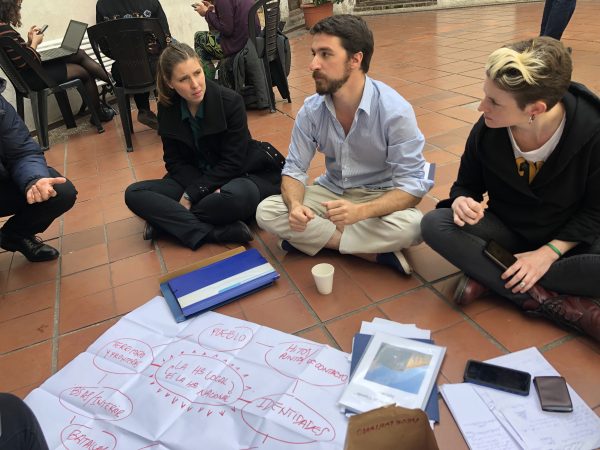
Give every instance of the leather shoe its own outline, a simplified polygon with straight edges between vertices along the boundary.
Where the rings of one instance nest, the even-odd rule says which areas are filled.
[[[522,308],[533,315],[545,317],[564,327],[572,329],[587,335],[600,342],[600,300],[587,297],[582,297],[571,295],[562,295],[546,289],[539,285],[535,285],[527,292],[531,299],[523,303]]]
[[[226,226],[216,227],[208,234],[206,238],[208,242],[219,243],[228,243],[232,242],[241,243],[246,243],[253,240],[253,236],[251,231],[247,225],[242,221],[237,221]]]
[[[53,260],[58,258],[60,254],[56,249],[49,245],[43,243],[43,241],[37,236],[24,236],[2,234],[0,247],[8,251],[17,252],[17,251],[23,254],[30,262],[40,262]]]
[[[158,228],[155,227],[148,222],[145,222],[142,238],[143,237],[144,240],[153,240],[157,239],[160,235],[161,234]]]
[[[100,106],[98,113],[101,122],[108,122],[112,120],[115,114],[115,111],[111,108],[106,107],[104,106]],[[95,125],[93,118],[93,116],[91,116],[89,120],[92,125]]]
[[[541,314],[546,317],[561,325],[587,335],[600,342],[600,300],[583,297],[564,295],[563,295],[546,300],[541,306]]]
[[[484,295],[490,291],[487,287],[481,284],[475,280],[469,277],[464,273],[459,280],[459,281],[453,295],[453,302],[458,305],[467,305],[482,297]]]

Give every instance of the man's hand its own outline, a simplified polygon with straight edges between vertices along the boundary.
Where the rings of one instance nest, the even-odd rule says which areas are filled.
[[[66,182],[66,178],[62,177],[57,177],[55,178],[42,178],[37,180],[34,184],[30,186],[26,193],[26,199],[28,204],[39,203],[46,201],[50,198],[56,196],[57,194],[53,187],[54,184],[62,184]]]
[[[299,204],[291,209],[289,215],[289,221],[290,227],[292,231],[301,232],[305,230],[308,223],[311,220],[315,217],[314,212],[309,208],[303,204]]]
[[[466,224],[473,225],[477,224],[484,216],[484,208],[482,204],[469,197],[460,196],[454,200],[451,207],[453,211],[454,220],[455,224],[462,227]]]
[[[338,229],[343,229],[344,226],[353,224],[363,219],[360,213],[360,205],[359,205],[343,199],[324,202],[321,204],[326,207],[328,219],[334,223]]]
[[[510,290],[514,293],[525,293],[534,286],[537,282],[548,270],[554,261],[558,260],[558,255],[545,245],[536,250],[523,253],[516,254],[517,261],[502,274],[501,278],[509,281],[505,284],[505,288]]]

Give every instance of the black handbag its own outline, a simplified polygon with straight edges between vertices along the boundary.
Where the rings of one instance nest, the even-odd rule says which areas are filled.
[[[249,144],[250,150],[249,166],[246,171],[249,173],[264,170],[276,170],[281,172],[285,164],[285,157],[270,143],[261,141],[251,140]]]

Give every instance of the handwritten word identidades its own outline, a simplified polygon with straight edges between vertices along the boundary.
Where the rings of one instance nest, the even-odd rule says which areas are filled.
[[[83,404],[91,408],[97,408],[103,410],[116,418],[119,418],[126,411],[115,404],[105,399],[103,390],[98,391],[86,388],[87,387],[74,387],[69,390],[68,395],[79,398],[83,401]],[[112,396],[112,393],[108,394]]]
[[[105,445],[99,444],[93,439],[87,436],[82,430],[76,429],[67,436],[66,440],[76,443],[79,448],[91,450],[107,450],[111,447]]]
[[[213,336],[225,339],[226,340],[231,340],[237,342],[243,342],[249,337],[245,333],[238,331],[234,329],[220,328],[216,327],[211,331],[210,335]]]
[[[307,359],[316,353],[317,350],[310,347],[303,347],[296,344],[290,344],[284,352],[279,355],[278,359],[292,362],[296,362],[300,364],[304,363]]]
[[[392,419],[388,421],[362,427],[357,429],[356,432],[357,435],[363,435],[371,432],[383,430],[392,427],[409,424],[414,424],[420,422],[420,419],[417,417],[406,417],[404,418]]]
[[[111,347],[116,350],[109,348],[105,350],[105,358],[114,360],[128,364],[135,368],[139,365],[142,359],[146,356],[146,352],[142,350],[137,349],[131,345],[118,341],[113,342]]]
[[[325,365],[313,359],[307,361],[307,365],[311,365],[318,371],[323,372],[334,377],[335,378],[345,383],[348,379],[348,375],[340,372],[335,369],[326,367]]]
[[[292,408],[281,403],[268,398],[263,398],[256,406],[260,409],[266,411],[270,410],[276,412],[277,415],[290,419],[290,423],[297,426],[306,431],[310,432],[315,436],[320,436],[331,431],[329,427],[324,427],[316,424],[310,419],[303,416],[302,413]]]

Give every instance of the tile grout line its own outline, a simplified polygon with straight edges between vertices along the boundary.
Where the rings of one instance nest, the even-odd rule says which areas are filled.
[[[60,254],[56,277],[55,296],[53,322],[52,348],[51,361],[51,365],[50,369],[52,374],[56,373],[58,368],[59,344],[60,334],[59,330],[60,322],[61,287],[62,267],[62,246],[64,234],[64,215],[60,218],[59,232],[60,244],[59,248]],[[62,172],[66,178],[68,177],[67,168],[68,146],[68,137],[64,145],[63,170]]]

